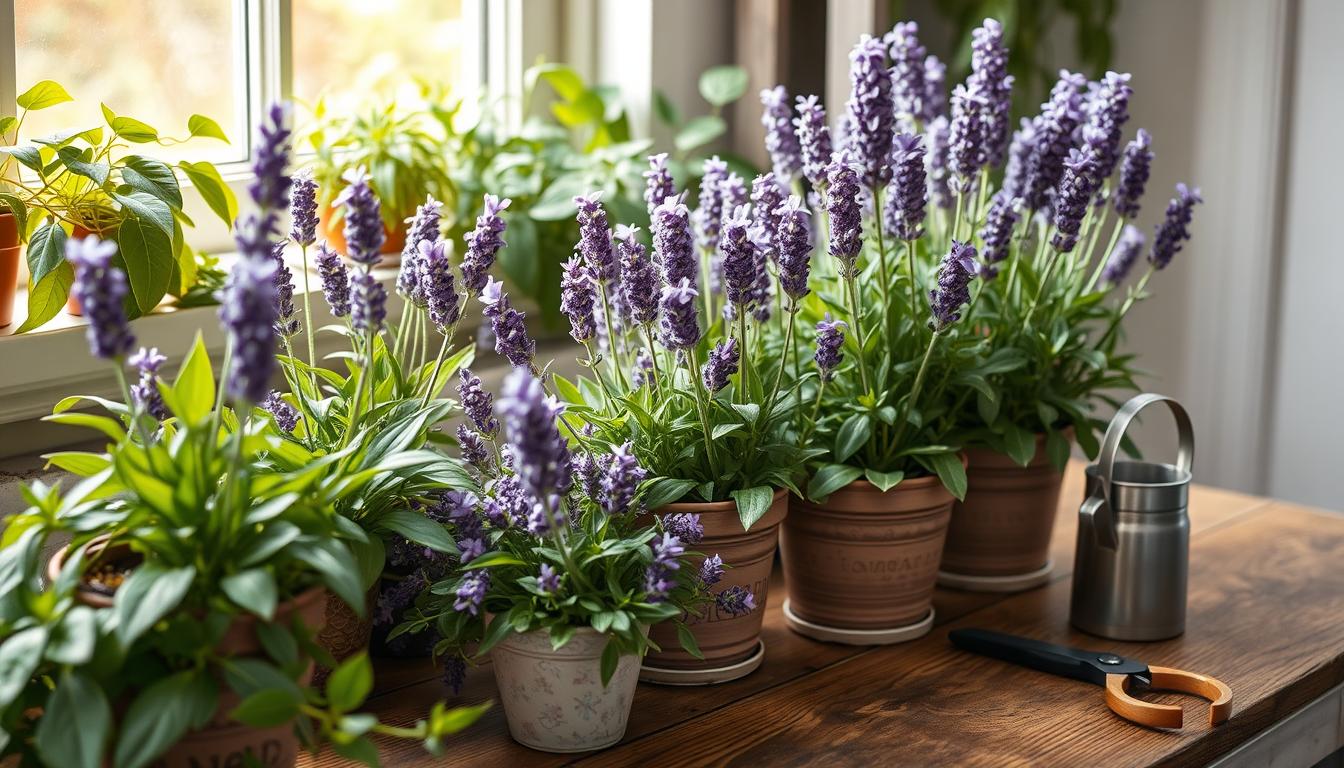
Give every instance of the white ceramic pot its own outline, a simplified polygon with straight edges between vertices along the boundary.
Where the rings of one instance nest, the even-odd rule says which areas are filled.
[[[521,744],[536,750],[558,753],[584,752],[608,747],[620,741],[625,732],[639,675],[641,659],[633,654],[622,656],[608,686],[602,686],[600,660],[608,638],[590,628],[582,628],[559,650],[553,650],[547,631],[512,634],[490,651],[499,693],[512,737]]]

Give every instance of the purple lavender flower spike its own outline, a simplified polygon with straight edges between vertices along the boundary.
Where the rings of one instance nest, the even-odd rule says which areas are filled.
[[[456,598],[454,609],[460,613],[466,612],[473,616],[478,615],[490,586],[490,572],[485,569],[467,571],[455,592]]]
[[[678,537],[665,533],[661,538],[656,538],[650,545],[653,551],[653,559],[647,568],[645,589],[648,594],[647,601],[651,603],[661,602],[676,587],[675,572],[681,567],[680,559],[686,552]]]
[[[481,434],[492,438],[498,433],[499,423],[493,414],[493,395],[484,389],[481,379],[468,369],[464,368],[460,372],[460,380],[458,392],[463,412]]]
[[[1199,188],[1190,189],[1183,183],[1176,185],[1177,196],[1169,202],[1164,221],[1157,225],[1152,246],[1148,259],[1158,270],[1166,268],[1176,253],[1181,250],[1183,241],[1190,239],[1188,227],[1192,220],[1192,212],[1195,205],[1203,202]]]
[[[948,97],[946,85],[946,65],[935,55],[929,54],[924,61],[924,91],[921,117],[926,124],[946,114],[948,102]]]
[[[569,449],[556,424],[556,419],[564,412],[564,406],[545,394],[540,381],[524,368],[516,368],[506,379],[496,407],[504,428],[505,436],[516,457],[516,470],[523,487],[536,499],[548,505],[553,511],[558,511],[557,497],[563,497],[571,488],[573,476]]]
[[[247,188],[257,208],[271,215],[285,208],[288,202],[291,180],[286,171],[288,164],[292,131],[288,128],[289,110],[286,104],[276,102],[269,107],[258,126],[254,161],[252,165],[253,179]],[[270,228],[265,228],[264,234],[268,236],[276,233],[273,217]]]
[[[808,212],[798,196],[792,196],[776,210],[779,223],[775,240],[777,245],[780,288],[795,302],[809,293],[808,281],[812,248],[811,231]]]
[[[996,19],[986,18],[981,27],[972,32],[972,54],[971,59],[972,73],[969,80],[977,91],[984,95],[981,138],[983,155],[978,165],[990,164],[996,166],[1001,162],[1008,138],[1011,108],[1011,92],[1013,77],[1007,74],[1008,53],[1003,41],[1003,27]]]
[[[983,258],[984,264],[979,271],[987,278],[991,279],[997,275],[997,264],[1007,257],[1014,226],[1018,220],[1018,214],[1014,207],[1014,199],[1003,191],[999,191],[992,199],[986,218],[986,223],[979,233],[984,246]]]
[[[1145,244],[1145,237],[1139,229],[1130,224],[1126,224],[1116,247],[1109,257],[1101,274],[1101,279],[1105,284],[1117,285],[1123,282],[1131,271],[1142,251]]]
[[[705,559],[702,563],[699,574],[699,578],[703,587],[707,588],[713,586],[721,581],[724,571],[724,567],[722,559],[717,553]]]
[[[753,226],[752,236],[758,246],[772,261],[778,259],[777,246],[777,238],[779,227],[779,209],[788,197],[774,172],[768,172],[757,176],[753,181],[750,198],[752,204]]]
[[[679,195],[667,199],[654,211],[651,222],[652,238],[656,257],[661,265],[664,283],[675,285],[685,278],[694,286],[698,279],[699,268],[690,221],[690,213]]]
[[[832,320],[831,315],[826,313],[823,319],[816,324],[816,348],[814,359],[823,382],[829,381],[842,360],[843,356],[842,348],[845,336],[846,323],[839,320]]]
[[[803,175],[814,188],[819,189],[825,186],[827,169],[831,161],[832,149],[830,130],[827,122],[825,110],[815,95],[797,96],[796,103],[797,116],[794,121],[795,133],[799,143],[801,168]]]
[[[721,186],[723,208],[722,219],[728,219],[739,207],[749,204],[750,196],[745,180],[736,173],[730,173]]]
[[[352,306],[351,317],[352,327],[361,334],[377,334],[381,332],[386,316],[386,291],[382,284],[370,273],[366,271],[358,273],[351,278],[351,298]]]
[[[676,196],[675,182],[667,165],[668,153],[662,153],[648,156],[650,168],[642,174],[646,180],[646,186],[644,197],[650,217],[667,200]]]
[[[140,347],[136,353],[129,357],[127,361],[139,374],[138,382],[130,386],[130,393],[134,404],[144,413],[148,414],[158,421],[162,421],[170,417],[171,413],[163,399],[162,394],[158,388],[159,368],[168,360],[155,348]]]
[[[940,332],[959,320],[961,307],[970,301],[969,284],[976,271],[976,249],[969,243],[962,243],[954,240],[948,253],[943,259],[937,275],[937,288],[929,291],[934,330]]]
[[[1023,117],[1020,122],[1019,129],[1013,134],[1008,153],[1008,157],[1000,190],[1009,198],[1017,198],[1021,197],[1026,169],[1034,150],[1037,137],[1036,119]]]
[[[749,234],[750,222],[746,206],[739,206],[724,221],[720,247],[722,258],[722,275],[727,299],[729,303],[745,311],[752,301],[754,288],[757,282],[757,249]]]
[[[427,306],[428,299],[421,285],[422,272],[421,261],[421,243],[433,243],[441,238],[440,225],[442,204],[431,196],[427,196],[425,203],[418,206],[414,216],[406,220],[407,225],[407,234],[401,257],[401,262],[396,287],[398,293],[422,308]]]
[[[931,201],[941,209],[950,209],[953,205],[949,182],[951,174],[948,165],[949,161],[950,143],[949,122],[947,116],[939,115],[929,122],[926,132],[928,151],[926,157],[926,171],[929,184]]]
[[[586,195],[577,196],[573,199],[577,207],[577,219],[580,231],[580,241],[576,248],[583,257],[594,278],[603,283],[609,283],[618,277],[619,269],[614,251],[606,212],[600,202],[601,192],[593,192]]]
[[[1064,174],[1057,191],[1054,203],[1055,207],[1053,223],[1056,231],[1051,240],[1051,245],[1061,253],[1071,252],[1076,246],[1080,228],[1093,187],[1092,179],[1095,165],[1091,157],[1074,148],[1064,164]]]
[[[274,278],[276,293],[276,319],[275,330],[281,337],[290,338],[298,332],[300,325],[293,300],[294,290],[293,275],[284,258],[285,242],[278,242],[271,248],[271,254],[275,264]]]
[[[859,175],[855,167],[847,163],[836,162],[831,165],[828,172],[828,184],[827,205],[831,228],[830,234],[829,253],[841,263],[841,277],[851,277],[856,275],[856,262],[862,246],[862,235]]]
[[[714,252],[718,246],[721,223],[724,213],[724,207],[721,187],[729,177],[727,164],[716,155],[704,162],[696,208],[693,216],[698,246],[703,250]]]
[[[613,448],[600,481],[600,502],[605,512],[610,515],[620,515],[639,512],[635,499],[640,485],[647,476],[647,472],[639,463],[633,452],[631,443],[627,442]]]
[[[118,249],[116,243],[90,236],[82,239],[67,239],[65,246],[65,258],[74,266],[75,278],[72,292],[80,304],[88,323],[86,335],[93,356],[110,360],[124,358],[134,346],[135,339],[129,327],[123,303],[129,289],[125,273],[111,264],[111,259]]]
[[[641,346],[636,352],[635,360],[632,369],[632,385],[635,390],[653,382],[654,366],[654,361],[647,348]]]
[[[487,282],[480,296],[484,314],[491,322],[494,335],[496,352],[508,359],[513,366],[530,369],[535,355],[536,344],[528,335],[525,323],[525,314],[514,309],[502,289],[502,282],[487,277]]]
[[[489,450],[479,435],[467,429],[465,425],[459,425],[457,433],[462,459],[467,463],[483,472],[488,466],[489,462]]]
[[[322,286],[324,296],[334,317],[344,317],[350,315],[350,281],[348,271],[340,256],[323,242],[319,247],[315,260]]]
[[[915,121],[922,118],[925,112],[923,102],[926,94],[925,65],[926,50],[918,40],[918,23],[911,21],[896,23],[884,39],[889,48],[891,65],[889,70],[893,83],[893,104],[898,123],[909,129],[913,129]]]
[[[957,85],[952,94],[952,116],[948,130],[948,167],[952,188],[965,195],[974,186],[978,172],[986,164],[988,157],[986,143],[984,114],[990,105],[988,95],[984,93],[972,82],[969,86],[965,84]]]
[[[649,326],[657,320],[660,289],[658,270],[647,255],[646,248],[640,240],[638,228],[623,225],[617,228],[616,236],[617,248],[620,256],[621,292],[627,319],[639,326]]]
[[[1150,175],[1151,165],[1154,155],[1150,148],[1151,144],[1151,135],[1141,127],[1137,132],[1136,138],[1128,144],[1124,152],[1120,178],[1116,191],[1114,205],[1116,211],[1122,218],[1133,219],[1140,211],[1140,202]]]
[[[595,312],[596,299],[595,286],[588,269],[580,257],[576,255],[562,264],[561,293],[560,311],[569,319],[571,337],[581,345],[590,342],[597,336],[597,326]]]
[[[729,382],[729,377],[738,372],[739,362],[739,352],[736,338],[729,338],[720,342],[709,352],[709,357],[702,370],[702,379],[705,387],[711,395],[723,389]]]
[[[680,540],[683,544],[696,545],[703,541],[704,531],[700,515],[693,513],[674,513],[662,517],[663,527],[666,532]]]
[[[261,404],[262,408],[272,415],[278,428],[285,433],[292,434],[299,420],[299,415],[296,409],[284,399],[278,391],[272,390]]]
[[[344,208],[344,235],[347,246],[347,255],[353,261],[369,266],[376,264],[381,258],[381,250],[386,237],[381,217],[381,205],[371,187],[369,174],[362,167],[349,169],[341,178],[348,184],[332,204]]]
[[[716,596],[716,606],[722,611],[736,617],[750,614],[756,607],[753,592],[740,585],[732,585]]]
[[[316,240],[316,229],[318,221],[316,196],[317,186],[310,169],[305,169],[293,175],[290,196],[291,227],[289,239],[301,247],[311,246]]]
[[[1042,106],[1042,111],[1033,124],[1036,134],[1033,148],[1023,172],[1019,195],[1029,211],[1044,210],[1047,206],[1047,196],[1058,184],[1064,171],[1064,162],[1072,145],[1074,132],[1081,118],[1081,97],[1078,90],[1087,82],[1083,76],[1061,69],[1059,79],[1052,89],[1050,100]]]
[[[850,96],[846,104],[848,118],[853,129],[850,145],[856,152],[855,160],[863,167],[863,183],[870,187],[884,185],[890,180],[891,170],[889,163],[895,118],[892,97],[892,79],[886,67],[886,50],[881,40],[865,34],[851,51],[849,76],[851,87]]]
[[[788,92],[782,84],[760,92],[760,99],[764,108],[761,121],[766,130],[765,137],[765,146],[771,158],[774,174],[789,183],[798,175],[802,168],[801,147],[792,122],[792,111]]]
[[[221,304],[218,314],[233,348],[232,362],[225,376],[225,390],[235,403],[253,404],[262,402],[269,391],[269,382],[276,368],[274,325],[276,321],[276,292],[274,278],[275,262],[243,258],[235,262],[225,286],[219,297]]]
[[[489,271],[493,265],[499,250],[508,245],[501,237],[507,227],[501,215],[509,206],[512,200],[506,198],[502,199],[490,194],[485,194],[482,213],[477,217],[475,229],[464,238],[468,248],[463,257],[461,268],[464,288],[469,292],[478,293],[486,286]]]
[[[698,293],[688,280],[683,278],[678,284],[663,286],[660,301],[661,316],[660,323],[660,341],[668,350],[681,351],[694,347],[700,339],[700,332],[697,315],[697,299]]]
[[[414,283],[414,292],[425,300],[431,322],[443,333],[448,334],[461,317],[460,297],[456,289],[454,275],[447,252],[447,242],[437,238],[433,240],[421,240],[417,249],[416,267],[419,273]]]
[[[922,136],[911,134],[899,134],[894,139],[893,160],[895,167],[892,183],[889,187],[884,213],[886,226],[898,239],[908,241],[916,240],[923,235],[922,224],[924,220],[928,189]]]
[[[1097,180],[1096,187],[1110,177],[1120,157],[1120,146],[1124,125],[1128,119],[1128,103],[1133,91],[1128,84],[1131,75],[1107,72],[1091,96],[1088,103],[1088,125],[1104,136],[1094,170]]]
[[[554,595],[558,595],[560,591],[560,577],[556,570],[548,564],[544,563],[540,565],[539,572],[537,579],[538,588],[542,591]]]

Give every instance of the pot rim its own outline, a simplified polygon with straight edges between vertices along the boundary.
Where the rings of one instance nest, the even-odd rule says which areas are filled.
[[[729,500],[706,502],[671,502],[649,512],[653,514],[671,514],[681,512],[719,512],[736,511],[736,500]],[[779,502],[780,498],[791,492],[786,488],[777,488],[772,495],[772,505]]]

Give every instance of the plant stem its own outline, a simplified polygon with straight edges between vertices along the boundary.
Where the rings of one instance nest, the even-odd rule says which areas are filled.
[[[737,306],[740,338],[739,343],[739,353],[741,366],[740,385],[737,393],[739,402],[745,404],[749,398],[747,392],[752,375],[751,365],[747,335],[746,304]]]
[[[819,381],[817,393],[805,432],[800,436],[799,446],[805,448],[812,434],[815,430],[816,423],[825,387],[828,382],[824,378]]]
[[[657,350],[655,346],[651,324],[645,324],[644,329],[651,362],[653,367],[653,382],[655,391],[661,392],[662,382],[662,377],[657,358]]]
[[[436,394],[437,384],[437,378],[441,370],[443,364],[449,341],[449,335],[445,333],[439,350],[436,358],[436,362],[431,375],[427,383],[426,389],[421,404],[422,408],[426,407],[431,396]]]
[[[703,436],[711,471],[714,477],[718,477],[717,463],[712,443],[711,430],[707,408],[703,401],[704,392],[703,385],[698,374],[699,368],[698,354],[694,345],[687,350],[691,365],[691,371],[692,385],[694,389],[697,408],[699,412]]]
[[[849,303],[850,318],[856,342],[857,352],[856,356],[860,374],[861,384],[866,395],[870,391],[865,359],[865,341],[857,301],[857,290],[854,275],[848,274],[844,279],[846,290],[846,297]]]
[[[1111,256],[1125,225],[1125,221],[1123,217],[1116,222],[1107,246],[1100,259],[1095,266],[1091,276],[1083,291],[1083,294],[1091,293]]]
[[[308,364],[310,369],[316,366],[315,347],[315,340],[311,306],[309,270],[307,251],[307,245],[301,247],[303,274],[305,332],[308,350]],[[309,370],[309,378],[314,391],[317,389],[317,383],[316,376]]]
[[[1031,319],[1045,290],[1054,268],[1059,259],[1060,251],[1052,248],[1052,253],[1045,270],[1041,277],[1040,283],[1025,315],[1022,327],[1024,331],[1028,329],[1030,324]]]
[[[909,272],[911,307],[911,313],[912,320],[919,317],[919,293],[916,281],[915,266],[916,255],[915,240],[906,240],[907,252],[907,260]]]
[[[787,311],[787,319],[783,352],[780,356],[780,363],[769,397],[764,401],[763,405],[766,415],[773,411],[775,404],[775,399],[778,393],[785,367],[787,363],[787,353],[792,344],[797,307],[796,302],[791,299]]]
[[[616,379],[624,391],[628,391],[630,387],[624,373],[623,364],[619,351],[612,321],[610,304],[608,300],[605,281],[597,280],[597,285],[603,311],[603,317],[607,332],[607,344],[616,373]]]
[[[888,265],[883,233],[883,215],[880,185],[874,184],[871,189],[874,205],[874,222],[876,233],[876,243],[879,257],[880,283],[883,304],[882,313],[882,327],[885,333],[889,333],[891,328],[891,306],[890,289],[891,275]]]
[[[933,351],[942,332],[941,330],[936,330],[933,334],[926,349],[908,398],[905,416],[901,421],[894,439],[888,446],[888,451],[895,450],[900,444],[909,423],[909,417],[914,408],[922,389],[927,372],[928,365]]]
[[[313,426],[308,412],[307,401],[302,392],[302,383],[296,365],[289,336],[282,335],[281,340],[290,363],[290,371],[286,376],[299,404],[299,409],[310,444],[314,444],[315,436]],[[282,366],[282,374],[284,371],[284,366]]]
[[[1121,307],[1109,324],[1107,330],[1098,341],[1096,346],[1101,349],[1118,328],[1120,323],[1142,293],[1157,267],[1150,264],[1148,268],[1135,286],[1129,293]]]

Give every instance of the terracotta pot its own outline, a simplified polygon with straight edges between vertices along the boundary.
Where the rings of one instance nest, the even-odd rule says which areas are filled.
[[[585,752],[611,746],[623,739],[639,676],[640,660],[635,654],[622,656],[609,683],[604,687],[601,681],[601,655],[608,637],[584,626],[560,650],[553,650],[548,632],[540,631],[509,635],[489,652],[510,733],[519,743],[536,750],[559,753]]]
[[[0,327],[5,327],[13,322],[13,312],[17,294],[20,266],[23,256],[23,248],[19,238],[16,219],[12,213],[2,213],[0,217]]]
[[[405,245],[406,227],[390,228],[384,223],[383,227],[385,239],[380,252],[384,255],[378,266],[392,267],[400,264],[400,254]],[[322,237],[326,239],[328,245],[342,255],[347,255],[347,245],[343,232],[343,218],[336,226],[331,226],[332,207],[328,206],[322,210],[319,220]]]
[[[743,531],[735,502],[673,503],[656,510],[656,514],[694,513],[700,516],[705,538],[694,549],[706,555],[718,554],[727,566],[722,579],[714,589],[716,593],[736,585],[751,590],[757,609],[742,617],[720,612],[713,604],[706,606],[704,615],[688,617],[687,622],[704,657],[698,660],[682,649],[674,623],[667,622],[653,626],[650,636],[662,650],[648,653],[645,666],[671,670],[709,670],[730,667],[759,653],[761,627],[768,596],[768,588],[780,529],[788,510],[787,491],[782,489],[775,493],[771,508],[747,531]],[[703,558],[695,558],[682,567],[699,569]],[[723,682],[751,671],[747,670],[721,680],[705,680],[700,682]]]
[[[66,313],[72,316],[82,317],[83,315],[81,304],[75,294],[72,291],[68,296],[65,306]],[[83,227],[75,224],[72,228],[71,239],[82,239],[89,236],[93,232]]]
[[[967,470],[968,488],[965,500],[955,504],[944,551],[942,569],[945,573],[981,577],[1003,577],[1034,573],[1046,567],[1063,475],[1052,466],[1045,452],[1046,435],[1037,435],[1035,455],[1027,467],[1019,466],[1006,455],[984,448],[970,448],[966,451],[969,461]],[[1072,439],[1071,430],[1065,437]]]
[[[218,707],[212,719],[203,728],[188,733],[154,762],[155,768],[196,768],[207,765],[243,765],[252,760],[269,767],[279,768],[296,764],[300,749],[300,743],[291,724],[262,729],[256,729],[233,721],[228,715],[240,702],[240,698],[221,683]],[[220,655],[231,658],[264,655],[256,631],[259,620],[252,615],[241,615],[234,618],[215,648]],[[296,597],[277,605],[274,621],[287,624],[296,616],[311,629],[321,626],[327,609],[327,591],[321,586],[309,589]],[[106,540],[95,539],[87,551],[90,555],[104,553],[113,560],[134,555],[124,543],[106,547]],[[113,605],[113,597],[81,587],[76,593],[77,599],[91,607],[105,608]],[[62,547],[48,560],[47,574],[49,581],[57,578],[64,564],[69,547]],[[311,678],[311,666],[299,682],[306,684]]]
[[[935,476],[906,480],[885,493],[862,478],[834,492],[823,505],[796,498],[783,530],[781,550],[791,614],[805,622],[839,630],[895,630],[925,620],[929,615],[943,545],[954,498]]]
[[[330,653],[335,660],[340,662],[369,647],[372,629],[372,612],[376,603],[378,588],[376,583],[366,595],[366,606],[365,617],[361,618],[345,601],[333,594],[328,594],[323,627],[316,639],[317,644]],[[332,670],[325,667],[318,667],[314,674],[314,681],[319,687],[323,687],[328,676]]]

